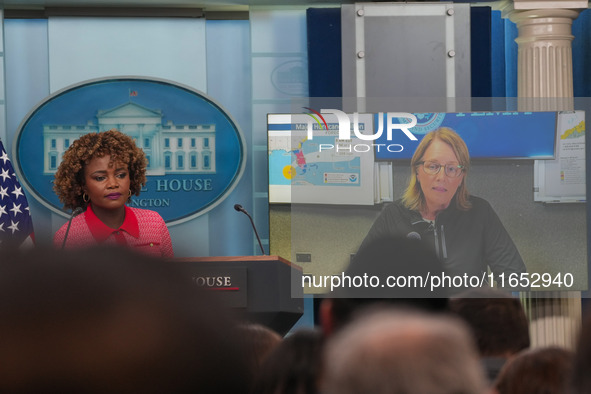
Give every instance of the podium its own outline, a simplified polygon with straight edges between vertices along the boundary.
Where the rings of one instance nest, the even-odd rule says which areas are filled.
[[[248,321],[262,324],[271,328],[283,335],[288,332],[302,315],[303,309],[302,268],[279,256],[262,256],[232,256],[175,258],[173,262],[185,264],[196,285],[218,292],[223,302],[237,312],[240,317]]]

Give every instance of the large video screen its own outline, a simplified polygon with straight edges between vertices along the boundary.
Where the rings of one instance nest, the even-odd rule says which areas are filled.
[[[459,106],[448,112],[413,110],[408,106],[383,103],[378,110],[374,105],[363,108],[331,107],[332,103],[315,103],[311,106],[295,104],[291,115],[269,115],[269,197],[272,215],[282,216],[286,208],[280,204],[289,204],[291,260],[301,266],[308,281],[303,284],[306,294],[330,294],[374,227],[384,223],[388,233],[416,239],[433,249],[443,263],[456,270],[455,279],[475,267],[451,267],[461,259],[454,256],[478,248],[472,238],[480,240],[477,232],[504,228],[506,244],[519,253],[519,268],[508,270],[494,261],[486,257],[477,274],[469,274],[470,278],[480,278],[476,286],[494,283],[499,286],[534,291],[583,291],[588,289],[586,210],[585,114],[590,105],[575,106],[576,110],[560,111],[459,111]],[[449,216],[458,209],[449,198],[434,220],[419,208],[400,205],[416,169],[410,169],[410,159],[424,135],[441,127],[453,129],[467,145],[471,163],[462,180],[476,208],[466,211],[475,215],[487,211],[490,216],[462,221]],[[402,117],[411,114],[416,118],[416,126],[408,128],[417,141],[412,141],[399,125],[407,123]],[[388,272],[397,273],[404,264],[393,254]],[[417,175],[422,193],[430,194],[429,183]],[[379,131],[379,116],[383,122],[381,139],[372,139]],[[395,144],[404,149],[384,149],[384,145]],[[373,171],[363,172],[365,160]],[[419,297],[433,296],[429,290]],[[394,210],[400,215],[386,216]],[[459,246],[465,238],[469,244]],[[420,227],[427,222],[427,230]]]

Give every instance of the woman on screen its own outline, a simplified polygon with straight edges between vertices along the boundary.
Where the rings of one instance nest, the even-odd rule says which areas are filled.
[[[146,184],[146,174],[147,160],[142,150],[138,148],[132,138],[116,130],[110,130],[105,132],[87,134],[74,141],[64,154],[63,159],[55,175],[54,190],[66,209],[84,212],[71,220],[71,226],[68,233],[68,223],[64,224],[55,234],[54,243],[56,247],[82,247],[100,243],[111,243],[122,244],[148,254],[172,258],[173,252],[170,236],[164,221],[160,215],[153,211],[129,207],[125,205],[133,195],[139,195],[141,188]]]
[[[463,276],[466,274],[484,279],[479,285],[488,283],[487,267],[496,276],[505,273],[505,286],[508,274],[526,272],[526,267],[515,245],[498,217],[488,202],[481,198],[469,195],[466,185],[466,177],[469,170],[470,162],[467,146],[458,134],[448,128],[440,128],[425,135],[416,150],[411,160],[411,177],[403,197],[399,200],[387,206],[374,223],[362,244],[361,249],[372,240],[386,235],[401,236],[418,240],[433,248],[443,263],[447,275]]]

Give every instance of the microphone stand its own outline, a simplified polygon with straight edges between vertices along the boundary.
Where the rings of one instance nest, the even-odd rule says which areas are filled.
[[[262,243],[255,225],[253,220],[250,214],[239,204],[234,204],[234,208],[236,211],[244,213],[250,220],[252,227],[253,228],[260,247],[263,256],[265,253]]]
[[[72,211],[64,237],[61,249],[63,250],[65,247],[68,236],[72,222],[73,218],[79,214],[83,212],[83,210],[81,207],[77,207]]]

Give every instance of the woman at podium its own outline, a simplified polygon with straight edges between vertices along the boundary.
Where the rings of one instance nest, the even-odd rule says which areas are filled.
[[[446,275],[476,277],[481,278],[480,286],[487,284],[493,276],[497,279],[499,274],[505,274],[505,285],[509,274],[526,272],[526,268],[517,248],[492,207],[485,199],[469,195],[466,185],[466,178],[470,165],[468,148],[460,136],[449,128],[440,128],[425,135],[414,153],[410,163],[411,175],[409,183],[402,198],[386,207],[374,223],[362,244],[361,249],[373,240],[385,236],[401,236],[417,240],[432,248],[443,263]],[[487,274],[489,267],[492,275]]]
[[[147,160],[144,153],[129,136],[113,129],[105,132],[87,134],[74,141],[64,154],[63,159],[55,175],[54,190],[66,209],[71,209],[73,213],[70,220],[57,231],[54,237],[54,245],[59,248],[74,248],[106,243],[124,245],[147,254],[165,257],[173,257],[172,242],[165,222],[156,211],[134,208],[125,205],[130,201],[132,195],[139,195],[141,189],[146,183],[146,174]]]

